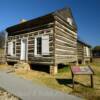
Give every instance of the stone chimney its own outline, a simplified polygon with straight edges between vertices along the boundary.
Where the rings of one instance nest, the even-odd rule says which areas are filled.
[[[20,23],[23,23],[27,21],[26,19],[22,19],[21,18]]]

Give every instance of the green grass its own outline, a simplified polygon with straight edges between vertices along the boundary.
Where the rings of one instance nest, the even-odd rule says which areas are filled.
[[[68,72],[70,69],[68,65],[64,65],[66,66],[62,66],[60,69],[58,66],[58,73],[61,73]]]
[[[83,87],[84,86],[80,86],[78,87],[74,90],[73,90],[71,94],[75,94],[74,95],[82,97],[87,99],[88,100],[100,100],[100,93],[99,95],[100,91],[93,88]]]
[[[95,63],[90,63],[91,67],[92,66],[100,67],[100,62],[93,62]]]

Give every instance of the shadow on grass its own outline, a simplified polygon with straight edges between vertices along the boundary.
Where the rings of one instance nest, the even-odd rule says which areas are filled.
[[[73,83],[72,79],[56,79],[59,84],[67,86],[71,88],[73,88]],[[76,80],[75,83],[76,84],[77,84]]]
[[[73,83],[72,79],[62,79],[58,78],[56,79],[59,84],[67,86],[71,88],[73,88]],[[74,80],[74,85],[78,85],[77,84],[82,86],[87,87],[89,88],[90,86],[85,85],[82,83],[75,81]]]

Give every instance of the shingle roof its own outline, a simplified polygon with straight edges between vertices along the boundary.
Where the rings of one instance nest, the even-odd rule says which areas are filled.
[[[62,17],[63,20],[65,15],[67,18],[67,16],[71,16],[73,19],[73,26],[76,30],[77,28],[77,27],[74,19],[72,15],[71,10],[70,8],[65,7],[65,8],[58,10],[55,11],[43,16],[30,20],[23,23],[18,23],[20,24],[14,25],[12,26],[7,28],[6,30],[8,33],[8,35],[14,35],[14,32],[22,30],[25,30],[23,29],[27,30],[31,29],[33,27],[37,26],[42,25],[49,22],[54,21],[54,15],[63,15],[58,17]],[[65,13],[61,12],[64,11],[65,11]],[[65,17],[65,20],[67,23],[66,19]],[[70,11],[70,15],[69,13]]]
[[[92,46],[87,43],[79,39],[77,39],[77,43],[78,42],[89,47],[90,47]]]

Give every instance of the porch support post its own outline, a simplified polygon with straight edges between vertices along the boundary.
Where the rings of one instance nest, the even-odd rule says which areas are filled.
[[[78,66],[79,65],[78,61],[78,57],[77,55],[75,65]]]
[[[90,75],[91,83],[91,88],[95,87],[94,86],[93,81],[93,75]]]
[[[86,64],[85,60],[83,58],[82,63],[82,64]]]
[[[77,67],[79,64],[77,59],[76,64]]]

